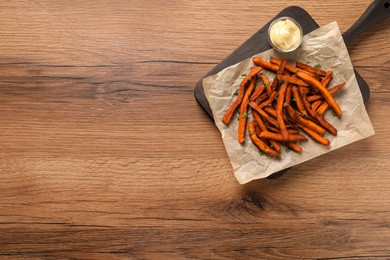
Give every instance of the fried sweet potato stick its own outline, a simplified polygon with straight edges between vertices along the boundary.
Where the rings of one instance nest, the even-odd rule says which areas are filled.
[[[260,67],[270,71],[277,72],[279,68],[279,65],[276,65],[268,62],[259,57],[253,57],[253,63]]]
[[[318,101],[313,102],[311,105],[312,110],[316,111],[318,108],[323,102],[320,100],[316,100]]]
[[[263,73],[262,74],[261,72],[260,77],[263,81],[265,87],[269,86],[270,85],[270,81],[267,76]]]
[[[328,89],[330,94],[332,94],[332,95],[338,92],[345,86],[346,82],[342,83],[329,89]],[[323,96],[319,94],[315,94],[315,95],[308,96],[307,98],[309,102],[313,102],[317,100],[323,99]]]
[[[288,133],[291,134],[299,134],[299,131],[295,129],[287,129]]]
[[[248,130],[250,137],[250,138],[255,145],[263,152],[268,155],[276,157],[280,157],[280,153],[272,149],[263,141],[259,138],[257,136],[255,130],[255,123],[256,122],[252,121],[248,124]]]
[[[253,101],[261,95],[264,90],[265,89],[264,84],[261,84],[252,94],[250,98],[250,101]]]
[[[279,65],[278,72],[277,70],[277,75],[282,75],[284,70],[285,70],[285,66],[287,65],[287,59],[283,59]]]
[[[262,109],[272,103],[277,96],[279,95],[277,91],[276,93],[274,90],[269,98],[269,99],[263,102],[259,105],[259,108]]]
[[[321,136],[314,131],[307,127],[300,124],[297,125],[313,139],[317,142],[321,144],[326,146],[330,144],[330,141],[328,139]]]
[[[240,106],[241,103],[244,97],[247,83],[251,80],[251,78],[262,70],[262,68],[254,67],[252,69],[251,67],[251,72],[244,78],[240,85],[237,98],[236,99],[230,106],[225,114],[222,119],[222,121],[225,125],[229,124],[234,113]]]
[[[285,104],[290,104],[291,98],[292,92],[291,94],[292,85],[290,84],[287,86],[285,100]]]
[[[338,117],[340,118],[342,114],[341,108],[340,107],[334,99],[333,97],[327,89],[318,81],[304,73],[300,72],[302,71],[297,71],[296,75],[300,78],[307,82],[320,91],[320,92],[324,98],[329,104],[330,106]]]
[[[315,94],[307,96],[307,99],[309,103],[312,103],[316,101],[324,99],[323,98],[323,96],[319,94]]]
[[[284,139],[288,139],[289,134],[288,133],[283,117],[283,108],[286,91],[288,84],[287,80],[286,82],[283,83],[279,90],[278,94],[278,98],[276,108],[276,114],[279,128],[282,135]]]
[[[326,71],[318,68],[316,68],[307,64],[302,63],[298,61],[296,61],[296,67],[300,69],[304,70],[310,73],[312,73],[318,75],[322,77],[325,77],[327,73]],[[297,70],[296,72],[298,72]]]
[[[297,85],[306,86],[306,87],[310,85],[306,82],[298,78],[293,76],[283,75],[277,75],[277,79],[280,81],[287,81],[292,84]]]
[[[272,92],[273,91],[275,91],[279,83],[279,76],[281,76],[283,74],[285,67],[287,63],[287,59],[283,59],[285,60],[282,60],[280,65],[275,76],[273,81],[271,85]]]
[[[266,125],[267,131],[275,133],[280,133],[280,130],[275,127],[271,126],[268,124]]]
[[[266,90],[269,96],[271,96],[273,91],[275,91],[277,86],[279,82],[279,81],[277,77],[279,75],[280,71],[278,70],[276,73],[276,75],[273,80],[270,86],[267,87]]]
[[[304,136],[299,134],[297,135],[289,135],[287,139],[284,138],[281,134],[269,132],[260,132],[262,133],[258,136],[261,138],[273,140],[278,141],[305,141],[308,139]]]
[[[322,136],[323,135],[327,132],[326,131],[324,128],[312,121],[301,117],[299,116],[298,120],[299,124],[303,125],[307,127],[312,130],[318,134]]]
[[[253,102],[258,105],[262,103],[263,102],[268,99],[268,95],[269,94],[265,93],[259,97],[254,101],[250,101]]]
[[[329,107],[329,105],[325,100],[321,105],[316,111],[320,116],[323,116],[326,111]]]
[[[323,128],[324,128],[329,132],[334,135],[337,136],[337,129],[327,121],[320,115],[317,113],[316,112],[316,116],[315,118]]]
[[[298,153],[301,153],[302,152],[302,148],[297,144],[294,142],[280,142],[284,145],[288,147],[294,151]]]
[[[271,85],[269,85],[265,88],[267,93],[268,97],[271,97],[273,92],[272,87],[271,89]]]
[[[275,118],[277,117],[276,115],[276,111],[273,107],[267,106],[268,107],[264,107],[264,109],[263,109],[266,113]]]
[[[298,92],[298,88],[295,86],[293,86],[292,89],[292,95],[295,100],[296,105],[298,110],[303,116],[307,117],[307,112],[303,104],[303,102]]]
[[[248,114],[248,108],[249,98],[251,95],[256,85],[257,79],[256,73],[252,79],[249,86],[246,91],[242,102],[240,106],[240,112],[238,130],[238,140],[240,144],[244,142],[245,140],[245,133],[247,120]]]
[[[265,88],[265,87],[269,85],[269,81],[266,75],[262,73],[261,72],[260,76],[263,81],[263,85],[262,83],[253,93],[250,99],[250,101],[252,101],[258,98],[263,92]]]
[[[262,131],[267,131],[267,129],[259,113],[255,111],[252,111],[253,118],[256,123],[256,124],[260,129]]]
[[[262,74],[259,74],[261,79],[262,79],[264,83],[270,83],[270,81],[267,76],[268,75],[263,74],[265,73],[260,73]]]
[[[311,108],[311,104],[308,102],[307,97],[302,88],[300,87],[298,87],[298,93],[302,102],[303,105],[306,110],[311,117],[314,118],[316,117],[316,112]]]
[[[333,75],[333,71],[331,70],[329,71],[328,71],[326,75],[322,80],[321,82],[323,86],[327,88],[330,81]]]

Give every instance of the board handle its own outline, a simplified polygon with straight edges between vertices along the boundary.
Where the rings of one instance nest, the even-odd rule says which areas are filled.
[[[374,0],[358,20],[343,34],[343,38],[346,45],[350,44],[353,39],[368,28],[380,22],[385,19],[390,17],[390,0]]]

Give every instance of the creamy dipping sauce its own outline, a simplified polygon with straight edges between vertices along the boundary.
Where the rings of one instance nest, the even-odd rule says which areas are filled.
[[[282,51],[289,51],[295,49],[301,43],[302,33],[300,27],[296,23],[296,22],[288,18],[282,18],[281,20],[274,22],[271,26],[269,30],[269,37],[271,44],[278,49]]]

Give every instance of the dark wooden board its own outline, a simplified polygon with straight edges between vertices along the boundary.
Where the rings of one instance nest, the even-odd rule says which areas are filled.
[[[203,78],[217,73],[225,68],[242,61],[256,54],[272,48],[267,39],[267,31],[270,24],[274,19],[284,16],[288,16],[293,18],[300,23],[304,34],[306,34],[320,27],[311,16],[302,8],[295,6],[291,6],[284,9],[253,35],[227,57],[211,70],[200,80],[196,84],[194,92],[195,98],[199,104],[205,111],[212,120],[213,118],[212,112],[204,92],[202,82]],[[361,76],[355,71],[355,73],[365,104],[369,100],[370,94],[370,90],[367,84]],[[267,178],[278,178],[289,169],[285,169],[270,176]]]

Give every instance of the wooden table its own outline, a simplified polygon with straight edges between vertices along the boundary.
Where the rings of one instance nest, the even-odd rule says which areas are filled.
[[[370,86],[372,93],[368,111],[377,135],[295,167],[280,179],[255,181],[241,186],[235,178],[218,130],[195,101],[193,91],[197,81],[282,9],[290,5],[300,6],[307,10],[321,26],[336,20],[342,32],[348,29],[370,4],[371,0],[289,1],[188,1],[2,1],[0,7],[0,255],[4,259],[36,258],[51,259],[65,258],[80,259],[237,259],[295,258],[390,259],[390,140],[389,136],[390,106],[390,19],[364,33],[349,48],[353,64]]]

